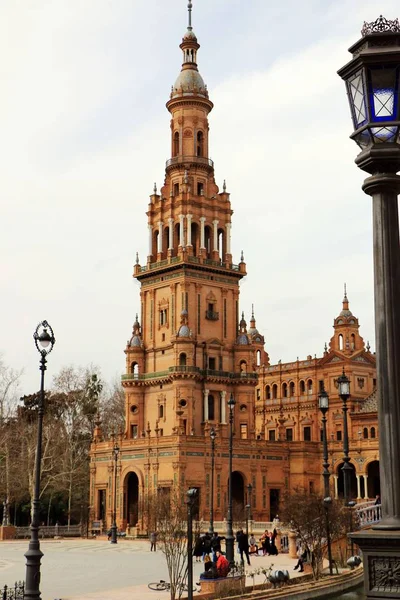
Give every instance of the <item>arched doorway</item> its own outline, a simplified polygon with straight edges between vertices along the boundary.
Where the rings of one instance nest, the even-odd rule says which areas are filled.
[[[126,508],[125,506],[127,525],[130,526],[136,526],[138,522],[139,510],[139,480],[137,475],[133,471],[127,475],[126,482]]]
[[[237,471],[232,471],[232,517],[234,522],[241,522],[245,517],[245,492],[244,479],[241,473]]]
[[[368,480],[367,478],[368,498],[375,498],[379,494],[380,496],[380,482],[379,465],[379,461],[373,461],[368,464],[367,470]]]
[[[351,468],[350,477],[350,489],[349,500],[353,500],[357,498],[357,479],[355,473],[355,469],[354,465],[350,462],[349,464]],[[338,494],[340,498],[344,498],[344,494],[343,467],[343,462],[339,464],[337,469],[338,479]]]

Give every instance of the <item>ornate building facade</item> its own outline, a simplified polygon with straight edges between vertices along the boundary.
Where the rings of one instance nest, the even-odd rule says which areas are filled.
[[[351,452],[355,453],[354,489],[359,499],[371,495],[373,484],[367,480],[369,461],[378,460],[376,410],[365,412],[375,387],[375,359],[360,337],[358,321],[351,313],[345,296],[342,311],[334,324],[334,334],[322,357],[271,366],[252,311],[249,329],[239,310],[239,281],[247,274],[243,255],[239,263],[234,265],[231,252],[232,208],[224,181],[221,192],[215,180],[213,162],[209,157],[209,114],[214,107],[197,66],[198,42],[191,25],[191,5],[189,1],[189,25],[180,45],[183,56],[182,68],[166,105],[170,113],[171,157],[166,161],[164,185],[150,196],[147,213],[149,236],[148,256],[145,266],[136,261],[133,275],[140,283],[141,310],[134,323],[132,335],[125,348],[126,368],[122,381],[126,396],[126,426],[118,441],[119,450],[116,475],[114,479],[113,440],[104,440],[98,425],[92,445],[90,495],[91,519],[111,523],[115,490],[117,523],[120,528],[134,527],[146,531],[146,508],[152,495],[195,486],[199,491],[198,517],[208,520],[210,505],[211,458],[210,428],[216,431],[214,506],[214,520],[224,520],[227,510],[229,423],[228,400],[232,394],[236,402],[234,411],[233,500],[239,513],[246,503],[246,485],[252,483],[253,518],[268,521],[277,514],[282,495],[286,490],[301,486],[317,491],[322,487],[321,419],[318,410],[318,391],[323,383],[330,395],[332,407],[329,417],[330,455],[337,475],[341,451],[341,412],[335,382],[344,368],[352,383],[350,420]],[[336,493],[341,494],[341,480],[336,477]]]

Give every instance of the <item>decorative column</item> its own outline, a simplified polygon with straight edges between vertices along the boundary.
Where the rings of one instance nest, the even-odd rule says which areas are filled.
[[[220,408],[220,421],[222,424],[226,424],[226,391],[221,391],[220,394],[220,399],[221,403]]]
[[[364,500],[368,500],[369,499],[368,492],[368,475],[366,474],[364,474]]]
[[[297,558],[296,538],[296,534],[294,532],[290,531],[288,534],[289,554],[289,558],[293,558],[293,559]]]
[[[201,249],[205,249],[205,224],[206,218],[204,217],[200,217],[200,247]]]
[[[226,227],[225,225],[226,231],[226,252],[227,254],[231,254],[231,223],[226,223]]]
[[[163,249],[162,247],[163,243],[162,235],[163,233],[163,225],[162,221],[159,221],[158,224],[159,231],[158,238],[157,253],[160,254],[162,253]]]
[[[357,500],[361,499],[361,486],[360,479],[361,475],[356,474],[357,484]]]
[[[208,399],[209,391],[208,389],[204,389],[203,391],[204,399],[204,412],[203,410],[204,418],[204,422],[207,422],[209,418],[208,411]]]
[[[152,254],[152,225],[150,224],[148,224],[148,232],[149,236],[148,239],[149,245],[148,256],[151,256]]]
[[[338,499],[338,475],[333,474],[334,482],[334,495],[335,499]]]
[[[168,220],[169,228],[169,240],[168,249],[171,250],[173,249],[173,232],[174,222],[173,218],[169,218]]]
[[[191,228],[192,214],[188,214],[186,215],[187,221],[187,246],[191,246],[192,245],[191,234]]]
[[[213,220],[213,250],[214,252],[218,252],[218,225],[219,221],[217,220]]]
[[[184,218],[185,218],[183,214],[181,214],[180,216],[179,214],[180,224],[180,235],[179,246],[183,247],[185,244],[184,239]]]

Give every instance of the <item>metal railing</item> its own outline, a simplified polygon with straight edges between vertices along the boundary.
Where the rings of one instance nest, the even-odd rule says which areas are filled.
[[[208,310],[206,310],[205,318],[208,320],[212,320],[215,321],[219,320],[219,312]]]
[[[122,380],[124,381],[145,380],[163,378],[171,375],[174,373],[197,373],[201,376],[206,377],[218,377],[235,380],[242,379],[249,379],[253,381],[258,381],[258,373],[253,373],[243,372],[235,373],[221,370],[201,369],[195,366],[177,365],[178,366],[173,366],[166,370],[158,372],[153,372],[141,374],[139,373],[127,373],[122,375]]]
[[[14,586],[10,586],[4,585],[4,587],[0,589],[0,596],[1,600],[24,600],[25,585],[24,581],[14,582]]]

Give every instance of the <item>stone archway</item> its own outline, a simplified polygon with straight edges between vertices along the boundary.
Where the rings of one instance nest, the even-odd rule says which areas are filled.
[[[245,517],[245,493],[244,478],[242,474],[238,471],[232,471],[232,517],[234,522],[241,522]]]
[[[358,492],[357,491],[357,480],[355,472],[355,466],[350,462],[349,464],[351,468],[350,479],[350,496],[349,500],[356,500]],[[342,468],[344,463],[343,462],[338,465],[337,469],[338,479],[338,496],[343,499],[344,496],[344,489],[343,472]]]
[[[367,467],[367,477],[368,475],[367,484],[368,498],[375,498],[379,494],[380,496],[380,482],[379,465],[379,461],[376,460],[369,463]]]
[[[131,472],[126,476],[125,483],[125,496],[126,500],[124,510],[125,508],[125,515],[126,521],[128,526],[136,526],[138,522],[139,514],[139,478],[135,472]]]

